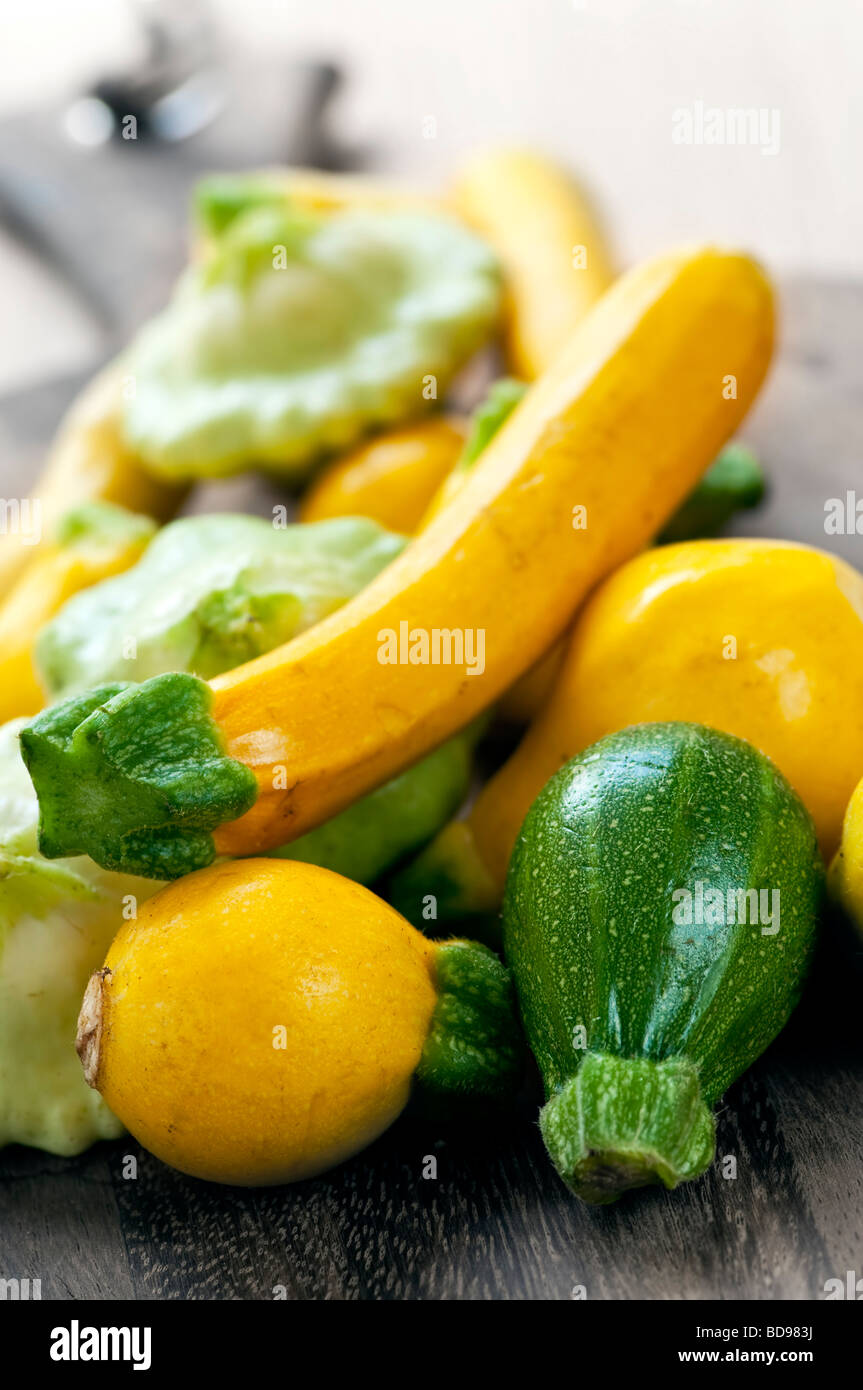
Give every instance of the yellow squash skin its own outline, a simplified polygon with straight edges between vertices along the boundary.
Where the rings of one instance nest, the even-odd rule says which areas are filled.
[[[552,646],[594,583],[648,543],[736,428],[758,389],[771,356],[774,301],[760,268],[744,256],[697,248],[669,254],[641,266],[619,281],[583,322],[556,363],[531,390],[482,455],[456,499],[374,582],[339,611],[290,643],[213,681],[214,711],[230,755],[254,769],[260,792],[252,810],[214,835],[218,854],[249,855],[289,842],[396,774],[469,722]],[[464,664],[382,664],[379,658],[385,633],[416,630],[484,633],[483,672],[469,675]],[[722,395],[727,372],[737,377],[736,399]],[[573,508],[584,507],[587,527],[573,527]]]
[[[354,208],[387,211],[407,210],[437,212],[445,210],[443,200],[430,191],[356,173],[336,172],[296,166],[262,170],[258,176],[284,187],[286,200],[313,212],[330,212]]]
[[[4,592],[34,559],[41,545],[50,545],[59,518],[72,507],[91,500],[104,500],[164,521],[176,513],[186,490],[148,475],[123,442],[121,427],[123,369],[119,363],[112,363],[89,385],[71,407],[58,432],[45,467],[31,494],[40,511],[41,537],[37,545],[25,544],[22,536],[10,533],[0,536],[0,593]]]
[[[358,173],[331,171],[299,166],[277,166],[251,171],[245,176],[252,185],[257,182],[284,193],[286,203],[310,212],[327,213],[356,209],[378,211],[410,211],[439,213],[448,211],[444,200],[432,191]]]
[[[110,948],[103,971],[93,977],[83,1011],[79,1048],[88,1078],[135,1137],[164,1162],[198,1178],[241,1185],[291,1182],[318,1174],[365,1147],[394,1121],[405,1105],[435,1007],[434,946],[370,891],[325,869],[291,861],[249,860],[220,864],[177,881],[141,907],[136,921],[125,922]]]
[[[89,544],[62,545],[54,542],[42,547],[0,604],[0,722],[37,712],[44,705],[45,695],[38,677],[33,655],[34,641],[41,627],[51,619],[72,595],[131,567],[142,556],[150,536],[93,539]]]
[[[813,817],[823,853],[828,857],[838,844],[843,813],[863,761],[863,577],[835,556],[789,542],[733,539],[698,541],[648,550],[610,577],[597,591],[581,613],[553,693],[512,757],[482,790],[466,823],[458,829],[460,861],[478,860],[477,877],[489,884],[491,901],[502,889],[508,860],[524,816],[544,784],[562,764],[606,734],[635,723],[672,720],[699,722],[745,738],[773,759],[798,792]]]
[[[461,420],[439,416],[389,431],[362,444],[326,468],[305,495],[299,510],[299,519],[304,522],[314,522],[340,516],[366,516],[392,531],[409,536],[416,531],[430,501],[457,461],[465,442],[467,425]]]
[[[849,801],[844,818],[840,846],[830,866],[828,883],[831,898],[844,910],[859,932],[863,933],[863,778],[857,784]]]
[[[454,209],[491,244],[503,266],[509,290],[509,310],[506,342],[509,365],[516,374],[530,380],[542,373],[560,352],[585,313],[614,280],[604,240],[584,194],[565,170],[533,153],[515,149],[499,149],[476,156],[462,171],[451,193]],[[587,264],[577,265],[578,248],[584,248]]]
[[[504,694],[497,706],[497,715],[505,722],[516,726],[525,727],[535,718],[544,703],[549,697],[561,668],[565,652],[566,637],[564,637]]]

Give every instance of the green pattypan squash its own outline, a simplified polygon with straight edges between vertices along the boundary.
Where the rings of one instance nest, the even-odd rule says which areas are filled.
[[[423,213],[350,211],[318,216],[263,204],[236,215],[202,260],[186,271],[169,306],[144,329],[128,353],[127,372],[134,385],[123,411],[127,443],[154,472],[174,478],[215,478],[258,464],[283,476],[302,477],[321,454],[353,444],[366,430],[419,414],[493,331],[500,311],[501,279],[491,251],[476,237],[450,218]]]
[[[276,647],[337,609],[370,582],[402,549],[406,541],[365,518],[340,518],[312,524],[278,527],[262,519],[246,515],[218,514],[182,519],[162,528],[135,567],[74,596],[42,630],[36,642],[36,660],[42,682],[54,701],[114,681],[142,681],[167,672],[190,672],[206,680]]]

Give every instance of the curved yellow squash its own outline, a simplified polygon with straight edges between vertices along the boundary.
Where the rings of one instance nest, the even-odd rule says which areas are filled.
[[[214,714],[224,733],[228,753],[256,771],[259,799],[246,815],[216,832],[218,853],[248,855],[292,840],[397,773],[472,719],[553,645],[594,583],[644,546],[691,488],[750,406],[768,366],[774,334],[771,287],[757,265],[744,256],[701,248],[669,253],[638,268],[619,281],[578,328],[563,353],[533,388],[490,444],[455,500],[372,584],[337,613],[290,643],[213,681]],[[731,374],[738,384],[732,399],[722,387]]]
[[[174,514],[186,490],[149,476],[123,441],[121,427],[123,368],[116,361],[99,374],[73,403],[62,422],[45,467],[32,493],[40,530],[38,544],[30,544],[30,537],[10,533],[0,536],[0,594],[28,567],[43,543],[51,544],[59,518],[72,507],[91,500],[105,500],[163,521]]]
[[[39,631],[59,610],[68,598],[82,590],[128,569],[140,558],[150,539],[148,533],[125,531],[115,538],[101,537],[75,544],[49,543],[41,547],[33,560],[0,603],[0,723],[17,717],[36,713],[45,704],[45,695],[34,664],[34,642]]]
[[[451,194],[456,211],[488,241],[497,254],[505,272],[509,297],[507,356],[513,372],[527,379],[533,379],[550,365],[588,309],[605,291],[614,279],[602,234],[586,198],[570,175],[554,163],[529,152],[516,149],[500,149],[478,155],[467,164],[456,181]]]
[[[440,211],[443,207],[442,199],[431,191],[358,173],[330,171],[297,166],[289,166],[262,171],[260,176],[284,187],[287,200],[313,211],[329,212],[349,208],[392,210]]]

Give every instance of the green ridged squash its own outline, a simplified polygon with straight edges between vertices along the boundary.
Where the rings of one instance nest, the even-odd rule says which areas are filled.
[[[703,1172],[714,1156],[713,1106],[732,1081],[748,1068],[781,1030],[798,1000],[813,955],[824,874],[811,818],[775,764],[745,741],[702,726],[681,722],[633,726],[604,738],[567,764],[546,785],[526,817],[511,861],[504,904],[504,941],[529,1042],[541,1069],[548,1098],[539,1118],[546,1146],[560,1174],[578,1195],[592,1202],[610,1202],[628,1188],[659,1182],[670,1188]]]

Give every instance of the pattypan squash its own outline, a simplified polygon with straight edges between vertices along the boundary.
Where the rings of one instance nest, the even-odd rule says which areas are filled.
[[[98,1139],[116,1137],[124,1131],[100,1097],[85,1082],[74,1048],[77,1015],[90,972],[100,963],[124,915],[131,921],[139,905],[159,888],[158,882],[103,871],[88,857],[47,861],[37,849],[38,803],[18,749],[18,732],[26,720],[15,720],[0,727],[0,1147],[7,1143],[27,1143],[63,1156],[76,1155]]]
[[[286,641],[338,608],[402,551],[405,541],[365,518],[340,518],[309,525],[294,524],[279,528],[261,518],[237,514],[215,514],[178,520],[161,529],[140,561],[123,574],[89,588],[68,601],[36,639],[36,660],[44,685],[54,700],[115,681],[142,681],[169,671],[192,672],[207,680]]]
[[[202,258],[188,269],[168,307],[142,331],[128,353],[127,371],[135,385],[123,412],[126,442],[155,474],[179,479],[224,476],[257,464],[283,476],[302,477],[321,454],[353,444],[370,428],[416,416],[441,395],[450,378],[489,337],[498,320],[502,286],[496,261],[486,245],[448,216],[412,212],[356,210],[325,215],[263,204],[234,217]]]

